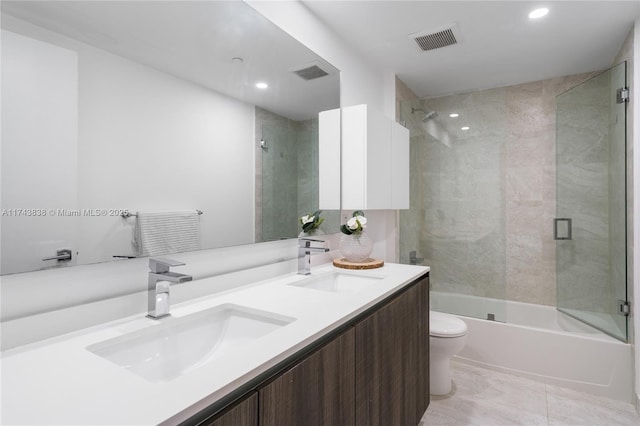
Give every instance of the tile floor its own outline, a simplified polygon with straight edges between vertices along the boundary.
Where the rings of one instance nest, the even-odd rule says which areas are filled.
[[[430,405],[419,426],[464,426],[468,425],[481,426],[517,425],[530,426],[544,425],[553,426],[608,426],[619,425],[640,426],[640,418],[632,404],[574,391],[516,376],[470,365],[457,361],[452,361],[452,372],[454,387],[451,395],[443,397],[432,397]]]

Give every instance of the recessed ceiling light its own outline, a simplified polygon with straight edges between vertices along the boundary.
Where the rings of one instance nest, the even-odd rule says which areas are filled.
[[[454,118],[460,117],[459,116],[459,114],[457,113],[453,113],[449,114],[449,117]]]
[[[541,18],[545,16],[549,13],[549,9],[547,8],[539,8],[530,12],[528,16],[531,19],[537,19]]]
[[[268,88],[268,84],[264,82],[257,82],[255,86],[259,89],[266,89]]]
[[[466,131],[470,129],[470,127],[466,126],[462,127],[461,126],[461,130]]]

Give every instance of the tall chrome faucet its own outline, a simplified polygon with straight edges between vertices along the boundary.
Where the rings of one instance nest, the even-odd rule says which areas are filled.
[[[312,246],[313,243],[324,243],[324,240],[320,240],[308,238],[299,238],[298,257],[298,274],[307,275],[311,274],[310,266],[311,260],[311,254],[314,253],[328,252],[330,250],[328,248]]]
[[[149,258],[149,265],[150,270],[148,280],[148,313],[147,317],[153,319],[159,319],[170,315],[170,287],[171,283],[181,283],[193,280],[192,276],[188,275],[171,272],[170,268],[174,266],[183,266],[185,263],[166,258]]]

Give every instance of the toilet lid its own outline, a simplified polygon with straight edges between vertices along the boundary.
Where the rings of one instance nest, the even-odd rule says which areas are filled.
[[[467,331],[466,323],[462,320],[452,315],[438,312],[430,311],[430,336],[443,337],[457,337],[466,335]]]

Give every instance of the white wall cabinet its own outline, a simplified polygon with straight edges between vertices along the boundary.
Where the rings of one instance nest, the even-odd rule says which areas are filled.
[[[407,129],[365,104],[342,108],[342,210],[366,209],[409,209],[409,133]]]
[[[340,210],[340,183],[341,175],[340,166],[341,162],[340,133],[341,128],[340,121],[340,109],[334,109],[319,113],[319,145],[318,149],[319,171],[319,208],[325,210]]]

